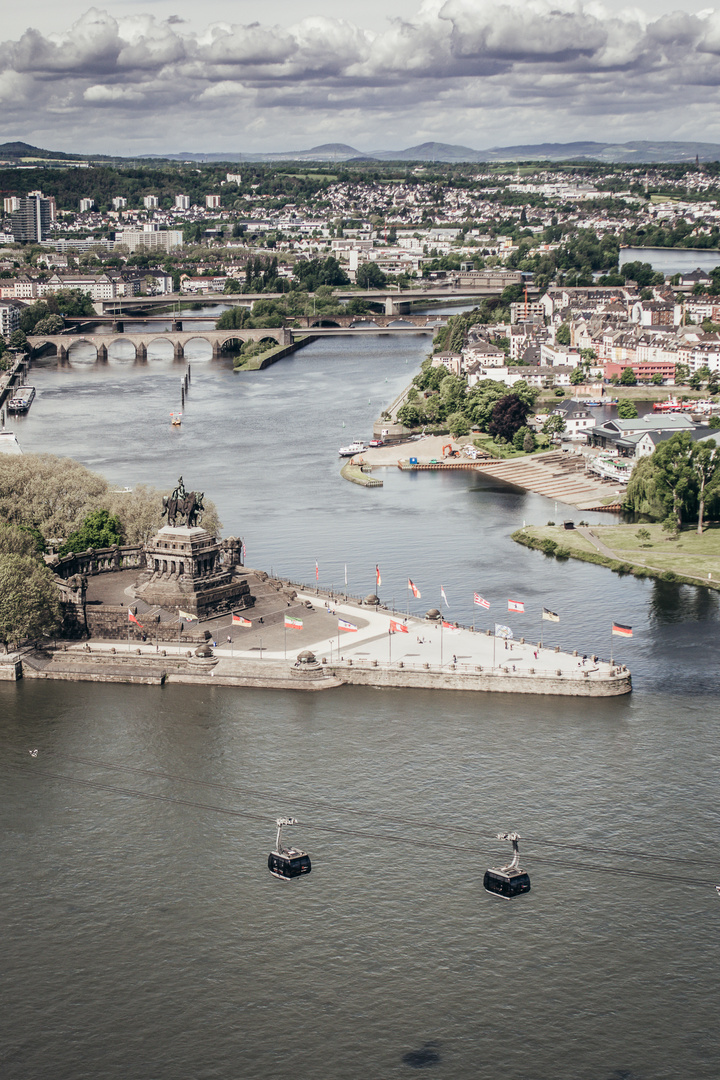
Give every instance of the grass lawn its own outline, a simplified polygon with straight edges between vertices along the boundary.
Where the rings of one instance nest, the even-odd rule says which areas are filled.
[[[592,530],[593,535],[612,551],[616,569],[617,563],[648,570],[648,576],[657,576],[669,572],[680,577],[692,579],[698,583],[711,581],[716,588],[720,582],[720,524],[711,524],[700,537],[694,529],[680,532],[676,537],[664,532],[660,524],[630,525],[619,524],[612,526],[595,526]],[[515,538],[524,535],[536,542],[551,540],[570,554],[582,558],[585,553],[599,554],[595,545],[575,530],[566,531],[558,526],[533,526],[519,531]],[[650,539],[637,534],[642,530],[650,533]]]

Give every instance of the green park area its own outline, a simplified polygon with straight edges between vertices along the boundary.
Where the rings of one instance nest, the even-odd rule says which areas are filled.
[[[528,526],[514,533],[512,539],[521,544],[542,551],[549,556],[561,559],[574,558],[606,566],[616,572],[632,574],[637,577],[646,577],[704,585],[720,590],[720,524],[709,524],[700,535],[695,527],[688,527],[671,533],[661,524],[619,524],[567,530],[560,526]]]

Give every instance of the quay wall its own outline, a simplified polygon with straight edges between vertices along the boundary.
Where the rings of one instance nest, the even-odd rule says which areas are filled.
[[[627,694],[632,690],[631,673],[624,667],[614,666],[607,672],[581,672],[569,674],[440,671],[411,669],[388,665],[362,667],[345,664],[317,664],[307,668],[289,661],[235,658],[164,656],[151,652],[94,651],[88,646],[85,650],[56,651],[48,661],[47,656],[26,656],[16,677],[83,681],[161,684],[172,682],[275,689],[320,690],[349,685],[365,685],[380,688],[446,690],[571,697],[609,697]]]

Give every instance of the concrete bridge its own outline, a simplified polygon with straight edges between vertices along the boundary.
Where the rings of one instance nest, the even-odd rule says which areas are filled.
[[[137,333],[110,334],[106,333],[73,335],[28,335],[28,343],[34,354],[48,346],[53,346],[59,359],[66,360],[72,346],[83,343],[96,348],[98,361],[103,362],[108,360],[108,346],[117,341],[131,342],[135,349],[135,358],[140,361],[146,360],[148,346],[160,342],[169,342],[173,348],[174,359],[183,361],[185,345],[190,341],[203,340],[211,344],[213,358],[219,358],[225,345],[233,341],[247,342],[271,339],[281,346],[287,346],[293,344],[293,333],[285,328],[264,329],[228,330],[221,331],[213,329],[183,332],[155,332],[151,330]]]
[[[315,315],[295,317],[292,321],[300,327],[309,329],[320,328],[373,329],[377,328],[390,329],[397,329],[418,328],[435,330],[438,326],[447,324],[447,316],[431,315],[379,314],[372,312],[362,316],[329,315],[321,316]]]
[[[312,315],[289,317],[287,322],[302,328],[325,327],[361,328],[371,326],[397,328],[410,326],[423,327],[429,326],[434,327],[446,324],[448,316],[439,314],[419,314],[415,315],[382,314],[371,311],[364,315]],[[92,334],[91,326],[98,325],[110,327],[113,333],[123,334],[126,322],[139,322],[163,326],[169,323],[171,332],[182,332],[184,321],[207,324],[213,329],[219,315],[199,315],[192,312],[162,315],[146,315],[123,318],[117,316],[65,317],[66,324],[83,332],[87,331]]]

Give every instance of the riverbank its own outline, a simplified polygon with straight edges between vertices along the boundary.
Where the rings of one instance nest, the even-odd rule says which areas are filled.
[[[511,539],[520,544],[543,552],[547,555],[559,559],[571,558],[604,566],[617,573],[702,586],[720,591],[720,526],[710,525],[701,536],[690,530],[669,536],[659,524],[631,525],[616,524],[607,526],[577,527],[569,531],[557,526],[528,526],[513,533]]]
[[[179,683],[307,690],[333,689],[348,685],[573,697],[614,697],[632,691],[631,673],[620,663],[561,651],[559,646],[498,638],[489,630],[444,624],[441,619],[421,619],[360,601],[353,601],[317,591],[299,593],[297,600],[306,607],[299,631],[286,628],[282,623],[255,625],[243,632],[232,626],[229,615],[209,622],[218,645],[206,649],[207,656],[166,642],[162,647],[117,641],[65,642],[54,648],[31,650],[4,658],[4,677],[151,684]]]

